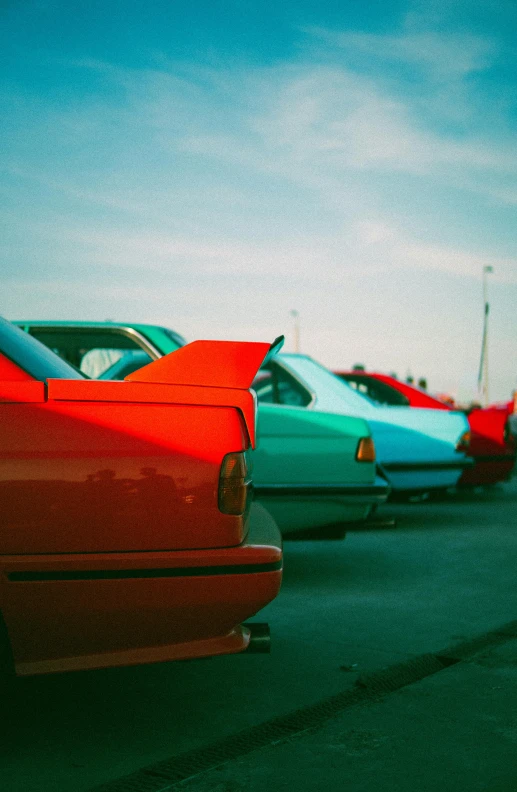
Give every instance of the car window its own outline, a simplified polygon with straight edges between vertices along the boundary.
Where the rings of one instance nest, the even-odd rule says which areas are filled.
[[[134,338],[116,330],[88,328],[72,329],[38,327],[30,327],[30,333],[66,361],[91,378],[98,378],[126,354],[128,350],[140,351],[141,347]]]
[[[407,397],[391,386],[379,380],[373,378],[347,375],[345,379],[348,385],[362,395],[367,397],[377,404],[395,406],[408,406],[410,403]]]
[[[107,380],[123,380],[125,377],[153,361],[153,359],[144,351],[131,350],[127,352],[114,363],[102,372],[99,376],[100,379]]]
[[[81,358],[80,370],[88,376],[92,378],[98,378],[106,369],[111,367],[115,363],[123,356],[124,352],[118,349],[91,349]]]
[[[255,390],[259,403],[279,404],[289,406],[305,407],[311,402],[312,397],[311,393],[283,368],[275,363],[272,363],[260,370],[252,384],[252,388]]]
[[[0,317],[0,347],[6,356],[21,368],[37,380],[45,381],[49,378],[74,379],[83,378],[80,373],[54,354],[42,344],[23,331],[6,320]]]
[[[173,331],[168,328],[161,328],[161,332],[162,332],[180,348],[187,343],[185,339],[179,334]]]
[[[269,370],[261,369],[258,373],[253,382],[251,387],[256,392],[258,403],[278,403],[277,395],[275,392],[276,388],[274,382],[272,372]]]

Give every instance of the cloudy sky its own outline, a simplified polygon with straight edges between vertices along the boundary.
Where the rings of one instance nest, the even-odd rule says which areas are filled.
[[[8,318],[146,321],[167,324],[191,340],[199,337],[270,340],[283,331],[293,349],[293,308],[300,312],[302,350],[332,367],[363,363],[369,368],[427,377],[432,390],[447,390],[465,398],[475,392],[482,333],[482,270],[490,264],[490,397],[503,400],[517,384],[517,57],[515,53],[517,6],[513,0],[391,0],[187,0],[4,0],[0,5],[3,63],[1,85],[2,124],[0,210],[2,222],[0,312]]]

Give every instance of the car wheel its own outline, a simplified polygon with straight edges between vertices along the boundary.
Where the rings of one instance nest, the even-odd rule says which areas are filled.
[[[14,663],[7,628],[0,612],[0,693],[3,697],[12,690],[13,682],[15,678]]]
[[[305,529],[284,534],[284,541],[293,540],[307,541],[322,540],[344,540],[346,536],[347,530],[351,525],[338,523],[310,529]]]

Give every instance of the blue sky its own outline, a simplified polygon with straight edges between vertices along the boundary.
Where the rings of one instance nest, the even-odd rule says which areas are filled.
[[[483,267],[489,265],[491,398],[504,400],[517,385],[517,61],[514,42],[517,8],[515,2],[311,2],[183,2],[74,2],[7,0],[0,9],[3,67],[1,71],[2,124],[0,212],[2,223],[0,312],[8,318],[113,319],[165,323],[192,340],[200,337],[269,340],[284,331],[289,349],[293,343],[292,308],[300,312],[302,349],[333,368],[361,362],[371,369],[427,376],[432,390],[449,390],[466,399],[475,392],[481,340]]]

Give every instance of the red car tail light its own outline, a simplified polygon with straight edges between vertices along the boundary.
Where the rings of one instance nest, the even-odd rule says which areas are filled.
[[[456,445],[456,451],[468,453],[470,449],[471,436],[471,432],[468,430],[461,435]]]
[[[358,445],[355,457],[357,461],[362,462],[375,462],[376,456],[375,447],[374,442],[372,437],[365,437],[360,439]]]
[[[240,515],[245,513],[249,504],[252,488],[251,478],[245,452],[233,452],[226,455],[223,459],[219,478],[218,501],[219,510],[225,514]]]

